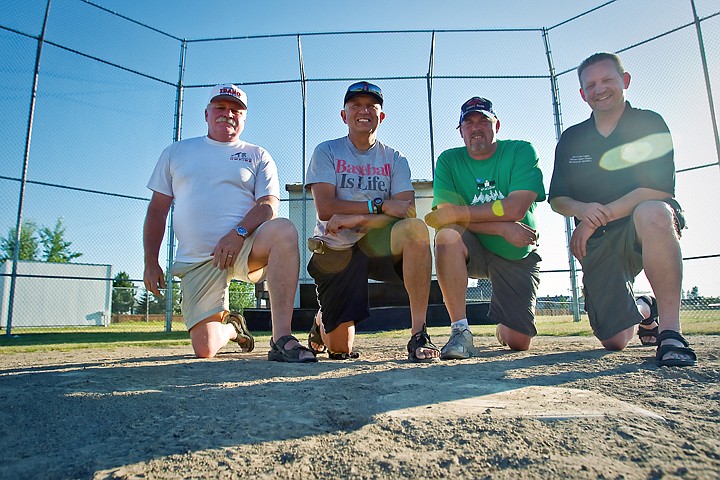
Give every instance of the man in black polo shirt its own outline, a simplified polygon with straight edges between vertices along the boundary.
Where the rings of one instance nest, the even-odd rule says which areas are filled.
[[[610,53],[597,53],[584,60],[578,68],[581,96],[594,112],[589,119],[566,130],[557,145],[549,198],[553,211],[576,218],[570,246],[572,253],[582,263],[585,304],[594,333],[606,349],[620,350],[626,347],[637,331],[636,325],[649,323],[639,309],[632,291],[633,281],[643,268],[655,294],[660,333],[641,330],[640,338],[657,335],[655,341],[645,343],[658,344],[656,356],[659,365],[678,366],[694,365],[697,357],[680,333],[680,310],[682,263],[679,239],[684,222],[679,205],[674,200],[675,174],[672,140],[664,119],[655,112],[633,108],[624,98],[631,78],[624,69],[618,56]]]

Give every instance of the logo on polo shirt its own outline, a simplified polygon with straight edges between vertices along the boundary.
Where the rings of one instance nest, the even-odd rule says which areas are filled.
[[[592,156],[588,154],[583,154],[585,155],[574,155],[569,158],[568,163],[571,164],[576,164],[589,163],[593,162],[593,160]]]
[[[239,152],[232,154],[229,159],[232,161],[238,161],[251,162],[251,158],[248,157],[246,152]]]

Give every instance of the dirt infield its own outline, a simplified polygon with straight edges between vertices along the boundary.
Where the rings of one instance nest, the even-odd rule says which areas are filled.
[[[689,337],[701,360],[694,368],[657,368],[653,348],[631,347],[622,352],[606,352],[595,339],[583,337],[538,337],[531,352],[515,353],[499,348],[490,337],[475,338],[479,356],[469,360],[417,365],[405,362],[405,339],[360,336],[356,342],[363,355],[359,361],[292,365],[264,361],[269,342],[262,338],[253,354],[241,354],[231,347],[212,361],[192,358],[189,347],[151,348],[8,354],[0,356],[0,478],[122,478],[126,479],[225,478],[330,478],[655,479],[716,479],[720,477],[720,369],[718,336]]]

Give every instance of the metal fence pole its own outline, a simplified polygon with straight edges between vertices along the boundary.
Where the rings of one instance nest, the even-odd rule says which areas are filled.
[[[302,182],[302,232],[299,232],[300,238],[301,265],[307,265],[307,250],[303,244],[305,233],[307,230],[307,192],[305,188],[307,161],[306,163],[307,141],[307,80],[304,69],[304,61],[302,49],[301,36],[297,35],[297,40],[298,56],[302,98],[302,144],[301,148],[302,162],[302,170],[301,174]],[[289,201],[287,205],[292,205]]]
[[[20,258],[20,251],[21,247],[20,243],[22,226],[22,216],[28,167],[31,141],[39,75],[39,69],[47,24],[50,10],[51,0],[48,0],[43,23],[36,52],[36,57],[27,126],[23,166],[18,204],[13,254],[13,262],[10,282],[8,312],[8,316],[6,324],[6,336],[11,335],[15,293],[17,276],[17,269]]]
[[[553,101],[553,113],[555,121],[555,125],[556,141],[559,141],[562,133],[562,116],[559,98],[559,90],[550,47],[547,27],[542,30],[551,84],[551,89]],[[577,268],[575,260],[569,247],[573,229],[573,224],[571,218],[565,216],[565,227],[569,269],[570,267],[571,301],[571,308],[574,321],[576,322],[580,321],[579,298],[579,292],[577,280]]]
[[[716,151],[716,153],[718,160],[718,165],[720,168],[720,137],[714,104],[708,67],[700,21],[697,12],[694,0],[690,0],[698,39],[698,42],[703,69],[704,77],[708,99],[711,121],[713,128]]]
[[[173,296],[173,276],[170,272],[174,256],[174,249],[175,245],[173,223],[174,202],[170,210],[168,222],[168,235],[167,252],[166,275],[166,294],[165,317],[165,328],[166,332],[172,331],[172,325],[174,301]],[[185,67],[185,58],[187,47],[187,40],[183,39],[181,46],[178,80],[176,95],[176,106],[174,132],[173,139],[178,142],[181,138],[183,98],[184,87],[183,83]]]
[[[429,119],[430,147],[431,157],[430,155],[431,171],[431,179],[434,180],[434,168],[435,164],[434,161],[435,157],[434,138],[433,118],[432,101],[432,93],[434,69],[434,60],[435,38],[436,34],[434,30],[432,33],[429,60],[429,64],[427,76],[428,109]]]

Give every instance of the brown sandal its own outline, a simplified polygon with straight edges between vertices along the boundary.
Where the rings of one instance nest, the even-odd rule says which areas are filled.
[[[235,329],[237,333],[237,337],[233,340],[240,346],[243,351],[247,352],[251,352],[254,350],[255,342],[254,338],[247,326],[245,319],[240,313],[228,313],[224,320],[224,323],[231,324]]]

